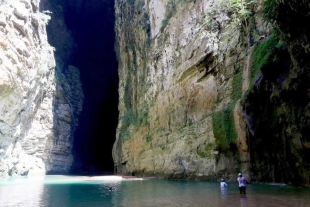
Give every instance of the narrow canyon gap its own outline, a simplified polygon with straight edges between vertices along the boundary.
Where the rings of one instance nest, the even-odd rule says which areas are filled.
[[[50,11],[51,19],[47,27],[49,43],[55,48],[56,69],[66,74],[66,68],[71,65],[79,69],[80,77],[84,98],[82,110],[79,116],[78,123],[75,127],[72,152],[74,159],[71,169],[71,173],[113,173],[112,147],[115,140],[116,128],[118,120],[118,85],[117,62],[114,50],[114,41],[115,37],[114,28],[114,0],[103,0],[99,1],[91,0],[67,0],[65,1],[57,0],[41,2],[41,9]]]

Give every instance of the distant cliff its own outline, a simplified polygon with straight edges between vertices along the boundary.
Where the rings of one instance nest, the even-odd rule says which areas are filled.
[[[38,0],[7,1],[3,0],[0,4],[0,124],[0,177],[20,175],[32,175],[43,174],[50,172],[68,172],[73,161],[71,153],[73,131],[77,124],[77,116],[81,109],[83,95],[81,91],[81,85],[79,81],[79,70],[73,66],[66,66],[66,70],[56,64],[54,56],[54,49],[49,44],[47,40],[46,26],[50,19],[50,11],[42,11],[45,3]]]
[[[252,180],[309,184],[309,158],[307,105],[309,101],[308,92],[308,75],[306,71],[308,55],[308,29],[299,22],[302,18],[308,19],[309,15],[303,7],[309,4],[304,1],[287,3],[278,0],[256,1],[187,0],[179,1],[169,0],[165,1],[145,0],[116,0],[116,27],[117,39],[116,46],[119,63],[120,114],[116,140],[113,151],[116,172],[120,174],[153,175],[175,179],[200,179],[217,180],[221,176],[234,181],[237,173],[241,171]],[[293,15],[292,19],[284,13],[289,12]]]

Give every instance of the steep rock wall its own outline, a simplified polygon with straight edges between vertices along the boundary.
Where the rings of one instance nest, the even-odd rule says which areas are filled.
[[[249,92],[244,102],[244,110],[249,121],[248,125],[251,130],[248,136],[250,148],[251,166],[254,173],[253,177],[255,180],[269,182],[282,182],[300,185],[310,185],[310,164],[309,115],[309,76],[309,69],[310,65],[309,58],[309,42],[310,30],[303,22],[309,21],[310,16],[309,13],[310,6],[309,2],[292,0],[290,1],[266,0],[265,5],[267,13],[266,17],[270,21],[274,22],[275,28],[271,37],[263,41],[257,45],[254,51],[252,68],[258,68],[261,72],[254,85]]]
[[[79,68],[84,95],[83,108],[79,118],[79,125],[75,132],[73,149],[74,163],[71,169],[72,173],[90,172],[91,173],[106,171],[113,171],[113,162],[111,154],[118,118],[118,112],[117,107],[118,99],[117,90],[118,86],[117,63],[114,50],[114,1],[108,0],[48,0],[41,6],[51,11],[51,20],[47,27],[48,39],[50,44],[55,48],[56,70],[65,74],[68,69],[68,65],[73,65]],[[78,113],[81,106],[76,106],[74,112]],[[75,96],[76,100],[79,101],[79,96]],[[72,87],[73,90],[79,87]],[[77,105],[72,102],[72,106]]]
[[[238,28],[238,20],[241,24],[245,19],[234,16],[239,9],[234,8],[225,1],[205,0],[188,1],[116,0],[116,15],[117,49],[119,61],[119,69],[120,115],[116,141],[114,145],[113,155],[117,173],[122,174],[157,175],[169,178],[190,178],[215,179],[222,176],[234,180],[237,172],[241,171],[249,175],[249,153],[246,136],[246,122],[243,116],[240,100],[249,87],[252,79],[250,68],[250,59],[253,45],[269,28],[261,21],[261,10],[262,0],[252,4],[247,7],[254,15]]]
[[[60,72],[55,71],[54,49],[48,44],[46,30],[46,25],[50,19],[49,12],[43,12],[39,0],[5,1],[0,2],[0,80],[0,119],[0,177],[20,175],[29,175],[44,174],[51,171],[60,172],[67,172],[72,164],[71,148],[72,144],[72,129],[76,122],[71,100],[77,98],[80,103],[80,91],[79,74],[77,68],[70,66],[67,73],[56,74]],[[73,87],[78,87],[74,91]]]
[[[287,1],[275,0],[255,1],[189,1],[121,1],[116,2],[116,28],[118,39],[120,86],[120,116],[118,130],[118,139],[114,146],[114,159],[117,173],[124,174],[155,175],[171,178],[199,178],[212,180],[222,177],[235,180],[235,174],[241,170],[250,180],[264,182],[281,182],[299,185],[309,185],[310,176],[309,157],[310,150],[309,143],[309,29],[303,22],[309,20],[309,2],[294,0]],[[246,16],[239,15],[249,11],[252,15]]]

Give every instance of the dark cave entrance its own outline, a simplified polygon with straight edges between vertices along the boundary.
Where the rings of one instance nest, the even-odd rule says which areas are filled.
[[[52,18],[47,28],[50,44],[56,48],[55,56],[58,67],[66,65],[73,65],[79,68],[84,96],[84,100],[83,109],[79,117],[79,123],[74,135],[73,147],[72,151],[74,158],[74,162],[71,168],[71,174],[92,174],[113,173],[114,165],[112,157],[112,149],[116,134],[116,129],[118,121],[118,82],[117,61],[114,46],[115,35],[114,30],[114,0],[53,0],[46,3],[48,8],[52,11]],[[69,31],[71,38],[71,42],[63,40]]]

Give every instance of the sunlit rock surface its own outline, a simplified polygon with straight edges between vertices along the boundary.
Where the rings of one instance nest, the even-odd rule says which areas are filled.
[[[248,177],[249,171],[249,154],[246,138],[246,126],[239,101],[251,82],[249,72],[249,55],[253,42],[269,29],[261,20],[261,0],[250,6],[255,14],[251,21],[251,36],[246,35],[249,26],[244,28],[244,33],[233,25],[231,16],[233,12],[226,1],[201,0],[195,1],[136,1],[116,0],[116,25],[120,83],[119,85],[120,101],[119,108],[120,114],[117,137],[113,154],[117,173],[122,174],[157,175],[169,178],[210,179],[216,179],[222,176],[235,180],[237,171],[243,171]]]
[[[139,0],[134,1],[116,0],[116,25],[120,83],[119,85],[120,99],[119,107],[120,113],[117,137],[113,151],[116,172],[120,174],[154,175],[175,179],[200,179],[217,180],[221,177],[235,181],[238,172],[242,172],[249,180],[264,182],[282,182],[300,185],[310,185],[309,148],[309,90],[309,28],[303,23],[309,20],[309,2],[296,0],[288,1],[274,0],[246,1],[200,0],[167,1]],[[248,11],[251,15],[243,16]]]
[[[50,20],[49,11],[39,11],[40,0],[5,1],[5,0],[0,2],[0,126],[0,177],[20,175],[31,175],[44,174],[51,171],[67,172],[72,164],[71,148],[72,144],[72,128],[75,118],[71,98],[76,99],[80,102],[81,92],[79,80],[79,73],[77,68],[70,66],[67,73],[60,75],[61,79],[56,77],[55,68],[54,49],[48,44],[46,30],[46,26]]]

